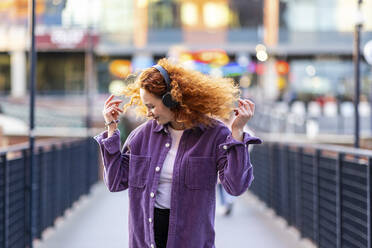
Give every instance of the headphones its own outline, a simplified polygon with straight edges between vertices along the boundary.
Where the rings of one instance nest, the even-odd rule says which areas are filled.
[[[170,92],[171,90],[171,81],[167,71],[160,65],[159,64],[152,66],[152,67],[158,70],[164,79],[164,80],[166,84],[166,93],[163,94],[161,98],[164,105],[169,108],[174,108],[178,106],[179,104],[179,103],[173,100]]]

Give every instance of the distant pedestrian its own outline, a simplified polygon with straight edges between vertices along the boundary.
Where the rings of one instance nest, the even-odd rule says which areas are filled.
[[[254,105],[250,100],[239,99],[239,91],[233,80],[224,78],[213,78],[195,71],[185,69],[180,66],[170,64],[167,59],[161,59],[158,64],[143,71],[134,83],[127,86],[123,93],[131,99],[122,109],[117,106],[123,101],[114,99],[113,95],[106,100],[103,110],[103,114],[108,130],[95,137],[100,146],[104,167],[104,181],[109,190],[113,192],[129,189],[129,248],[155,247],[160,248],[213,248],[215,239],[214,226],[217,176],[228,193],[236,196],[245,192],[253,180],[253,169],[249,158],[248,145],[261,143],[260,139],[250,135],[242,130],[254,113]],[[125,112],[130,105],[137,105],[136,112],[142,116],[146,116],[150,119],[132,131],[121,150],[117,121],[120,114]],[[226,119],[233,110],[236,115],[232,123],[231,130],[215,118]]]

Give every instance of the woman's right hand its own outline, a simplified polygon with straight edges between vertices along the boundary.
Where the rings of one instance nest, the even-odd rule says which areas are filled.
[[[117,106],[123,101],[121,100],[112,100],[114,97],[114,95],[111,95],[105,102],[103,111],[102,111],[105,122],[108,123],[114,120],[117,120],[118,118],[120,113],[124,113],[122,112],[124,111]],[[112,123],[114,124],[109,125],[109,127],[115,124],[115,129],[116,127],[116,123]]]

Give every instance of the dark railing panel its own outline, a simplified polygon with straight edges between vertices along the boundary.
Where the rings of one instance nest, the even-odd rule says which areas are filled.
[[[319,248],[340,247],[371,248],[371,173],[372,151],[350,148],[319,145],[282,144],[273,142],[266,142],[262,145],[255,146],[251,154],[251,160],[254,167],[255,180],[250,190],[255,194],[279,215],[286,219],[287,223],[298,228],[302,237],[311,239]]]
[[[40,188],[42,184],[41,171],[42,155],[39,150],[35,155],[34,157],[35,161],[34,166],[32,169],[33,181],[33,185],[31,188],[32,192],[32,197],[31,201],[33,202],[32,216],[31,216],[33,224],[32,233],[32,237],[40,239],[41,237],[43,220],[42,219],[42,196],[40,190]]]
[[[341,171],[342,189],[341,193],[342,199],[342,241],[343,247],[367,247],[368,243],[367,228],[368,228],[367,191],[367,164],[360,164],[356,161],[344,161],[342,165]]]
[[[8,166],[9,190],[8,192],[9,196],[7,204],[8,212],[8,227],[9,235],[7,238],[9,247],[23,247],[25,244],[24,234],[25,226],[25,194],[24,190],[25,186],[25,178],[23,158],[18,159],[10,160]]]
[[[271,202],[270,196],[271,194],[269,186],[272,184],[267,181],[270,180],[270,170],[269,151],[268,146],[266,146],[262,148],[264,149],[259,149],[255,150],[256,154],[256,156],[251,158],[253,159],[251,160],[252,164],[256,164],[256,161],[261,161],[260,166],[255,166],[254,169],[254,179],[251,187],[252,191],[258,192],[257,193],[257,195],[260,199],[268,204]]]
[[[319,200],[319,239],[320,247],[336,247],[337,243],[337,211],[337,198],[336,194],[337,190],[336,178],[337,160],[336,158],[329,158],[321,156],[319,160],[318,176]]]
[[[313,167],[314,155],[307,153],[303,153],[302,158],[303,166],[302,164],[301,177],[302,178],[301,185],[301,203],[302,201],[301,216],[302,222],[301,229],[303,236],[308,238],[315,239],[314,234],[314,224],[315,226],[313,215],[315,210],[314,207],[314,172]]]
[[[287,165],[288,177],[287,181],[288,185],[288,206],[287,204],[288,214],[287,218],[288,220],[288,224],[291,225],[296,226],[297,221],[296,218],[298,213],[297,212],[296,201],[298,200],[296,199],[297,193],[297,187],[299,187],[299,184],[297,184],[296,177],[296,153],[297,152],[292,149],[288,149],[288,156]]]
[[[5,154],[4,154],[0,156],[0,243],[0,247],[4,246],[5,248],[5,238],[6,232],[5,228],[7,227],[6,218],[5,219],[6,213],[7,215],[5,205],[7,201],[6,196],[7,198],[6,189],[6,169],[6,163],[7,163]]]
[[[280,157],[280,151],[278,146],[274,145],[272,149],[272,164],[271,164],[273,171],[272,179],[273,181],[273,192],[272,190],[273,196],[273,208],[275,212],[279,215],[283,216],[283,210],[281,201],[283,197],[282,192],[282,176],[283,178],[282,171],[282,165]]]
[[[72,206],[73,202],[77,201],[81,195],[89,193],[90,188],[98,179],[98,148],[93,138],[78,140],[48,142],[38,143],[35,152],[35,162],[31,172],[27,145],[12,147],[8,150],[0,149],[0,247],[8,248],[13,247],[29,247],[30,235],[32,235],[32,239],[41,238],[43,231],[47,228],[53,226],[56,218],[63,215],[66,209]],[[34,207],[30,211],[30,206]]]

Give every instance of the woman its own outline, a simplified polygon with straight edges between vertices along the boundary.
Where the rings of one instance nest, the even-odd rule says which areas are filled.
[[[106,100],[103,113],[108,130],[95,137],[100,146],[104,165],[104,181],[110,191],[115,192],[129,189],[129,248],[155,247],[160,248],[214,248],[215,188],[217,180],[217,172],[221,182],[228,193],[236,196],[245,192],[253,180],[252,167],[249,159],[248,144],[260,144],[261,140],[243,132],[243,128],[254,113],[254,105],[251,101],[239,99],[239,90],[230,79],[212,78],[195,71],[186,70],[179,66],[170,64],[167,59],[163,59],[155,66],[144,70],[133,84],[128,85],[122,93],[132,99],[125,105],[123,110],[118,107],[122,100],[114,100],[112,95]],[[121,151],[117,122],[119,114],[123,113],[130,105],[137,105],[136,112],[150,119],[138,127],[129,135]],[[236,116],[232,124],[232,132],[221,122],[215,119],[226,119],[233,110]],[[240,105],[234,108],[236,101]]]

